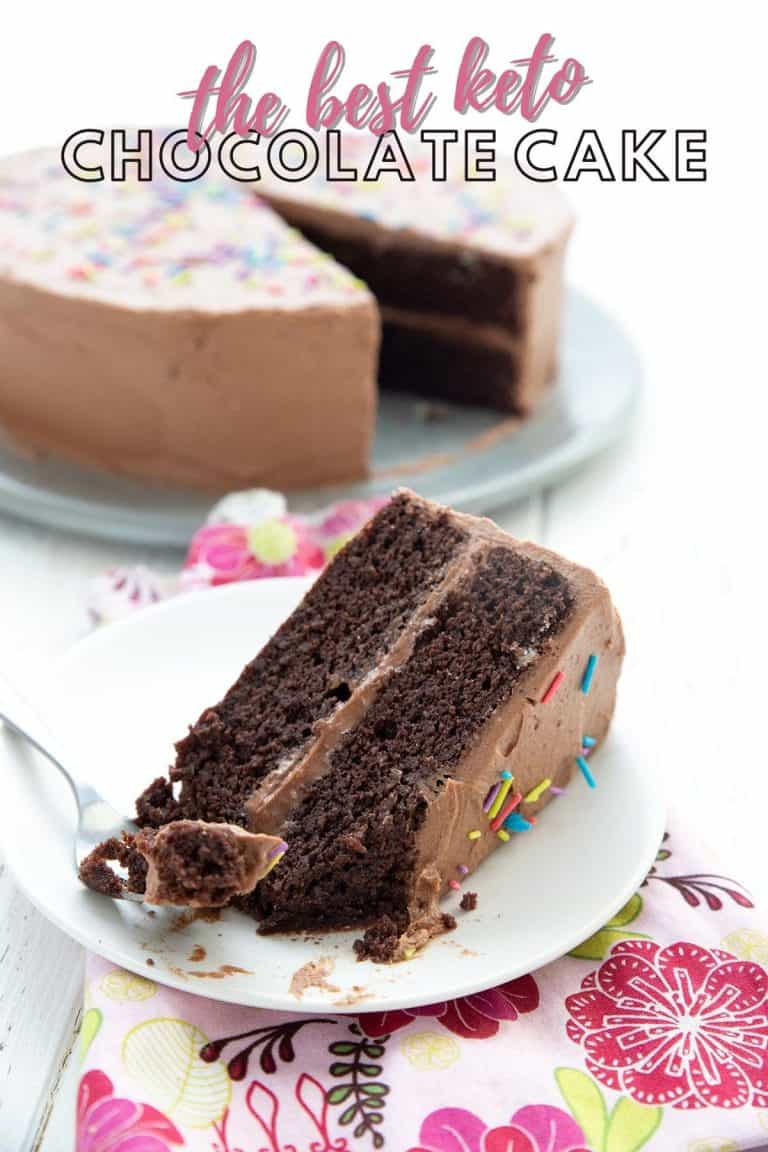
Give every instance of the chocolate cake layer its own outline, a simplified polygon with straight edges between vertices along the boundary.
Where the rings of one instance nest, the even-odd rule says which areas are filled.
[[[308,240],[349,269],[372,290],[381,306],[458,316],[483,322],[504,324],[513,334],[521,333],[525,322],[524,301],[525,272],[490,253],[464,251],[427,242],[414,231],[404,230],[384,234],[364,229],[356,233],[327,226],[288,203],[281,201],[280,210],[284,218],[297,227]]]
[[[484,327],[476,333],[467,332],[467,326],[442,319],[442,323],[430,323],[431,317],[419,317],[422,321],[384,314],[378,379],[382,386],[394,391],[410,392],[459,404],[483,405],[524,415],[527,409],[519,392],[520,350],[514,341],[492,340]]]
[[[311,741],[317,725],[347,701],[409,621],[416,607],[441,577],[465,536],[462,530],[450,523],[446,514],[434,515],[398,495],[354,538],[310,590],[301,605],[273,637],[219,704],[205,712],[177,747],[177,759],[170,778],[182,784],[178,802],[166,781],[155,781],[137,802],[139,823],[156,826],[181,817],[246,824],[244,804],[262,777],[296,758]]]
[[[348,926],[385,915],[405,927],[416,855],[415,836],[424,821],[430,797],[441,790],[494,710],[512,694],[518,681],[562,627],[574,604],[567,580],[548,565],[497,546],[475,556],[464,583],[444,597],[431,622],[418,634],[410,660],[390,677],[355,730],[343,737],[331,757],[329,772],[317,781],[281,830],[293,850],[281,869],[260,885],[256,899],[264,932],[278,928]]]

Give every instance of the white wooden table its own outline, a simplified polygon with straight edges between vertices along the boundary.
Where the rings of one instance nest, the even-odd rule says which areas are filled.
[[[765,885],[765,846],[768,785],[761,720],[765,711],[766,574],[762,554],[765,435],[756,400],[757,368],[765,362],[751,356],[764,322],[759,297],[732,296],[716,284],[739,286],[750,250],[749,207],[729,217],[729,236],[710,228],[713,214],[723,210],[723,190],[711,184],[694,192],[633,186],[614,196],[579,190],[582,221],[571,256],[571,279],[621,316],[644,352],[648,375],[647,398],[631,436],[564,486],[497,513],[498,522],[517,535],[530,536],[598,569],[610,585],[626,622],[629,656],[622,691],[648,695],[648,739],[662,754],[672,799],[707,839],[718,840],[732,870],[756,890]],[[37,915],[3,871],[0,856],[0,1152],[70,1152],[76,1068],[70,1054],[79,1021],[82,950]],[[37,668],[87,629],[82,597],[88,579],[112,563],[146,561],[173,570],[179,557],[83,540],[0,519],[0,644],[3,665],[33,690]],[[630,200],[637,216],[652,220],[652,227],[630,227],[627,213]],[[701,236],[709,235],[703,261]],[[716,267],[718,280],[703,273]]]

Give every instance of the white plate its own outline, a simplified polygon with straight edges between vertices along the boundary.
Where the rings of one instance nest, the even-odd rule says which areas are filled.
[[[214,924],[162,909],[153,917],[144,906],[106,899],[84,889],[76,878],[73,862],[74,807],[66,786],[54,770],[3,731],[0,736],[3,783],[0,832],[5,858],[19,885],[43,913],[80,942],[126,968],[173,986],[236,1003],[288,1010],[356,1011],[401,1007],[464,995],[528,972],[565,953],[603,925],[636,891],[652,861],[663,834],[664,809],[645,755],[631,740],[625,723],[619,723],[592,764],[599,786],[592,792],[578,775],[565,795],[548,806],[535,829],[498,850],[466,884],[480,896],[474,913],[458,913],[458,929],[435,941],[412,961],[391,966],[355,962],[351,946],[357,933],[260,937],[252,920],[230,909]],[[94,783],[118,809],[131,813],[134,796],[172,761],[172,744],[206,705],[219,698],[241,669],[296,604],[308,584],[303,580],[278,579],[246,583],[177,598],[94,633],[70,650],[42,698],[49,717],[63,735],[79,774]],[[327,988],[308,987],[299,1001],[290,991],[291,977],[309,961],[328,957],[332,965]],[[198,944],[206,951],[202,963],[188,959]],[[445,909],[453,912],[459,896],[446,898]],[[223,966],[246,970],[222,975]]]
[[[640,388],[641,370],[638,355],[618,324],[591,301],[572,291],[567,296],[560,371],[557,382],[532,418],[517,424],[488,409],[428,405],[413,398],[386,392],[381,398],[370,480],[358,484],[291,493],[292,510],[310,510],[336,499],[388,493],[397,485],[411,486],[425,496],[468,512],[486,512],[563,478],[618,437],[627,425]],[[29,459],[0,442],[0,508],[28,520],[95,536],[146,543],[185,546],[221,493],[204,495],[145,485],[68,464],[55,458]]]

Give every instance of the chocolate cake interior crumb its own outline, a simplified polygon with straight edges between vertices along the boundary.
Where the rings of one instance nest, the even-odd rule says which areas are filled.
[[[371,669],[443,573],[465,536],[442,514],[436,516],[404,495],[398,495],[344,548],[344,563],[330,566],[310,590],[305,599],[217,706],[206,711],[177,747],[177,760],[170,779],[181,782],[180,797],[175,801],[169,781],[156,779],[136,802],[139,823],[153,827],[183,817],[245,825],[244,801],[253,793],[256,782],[288,756],[296,755],[312,736],[315,724],[332,713]]]
[[[452,334],[386,321],[383,326],[379,368],[380,385],[394,391],[403,391],[427,397],[433,396],[458,404],[484,405],[519,415],[526,415],[518,400],[516,385],[519,375],[519,354],[512,348],[506,349],[488,343],[468,341]]]
[[[366,930],[362,938],[354,941],[353,948],[358,960],[370,959],[375,961],[384,962],[391,957],[397,945],[398,939],[406,924],[406,920],[402,915],[397,919],[384,914]]]
[[[478,898],[477,893],[468,891],[464,893],[460,902],[460,908],[464,911],[473,911],[477,908]]]
[[[78,869],[78,876],[85,885],[100,894],[119,899],[127,891],[139,894],[144,893],[147,865],[144,859],[134,846],[134,836],[123,832],[123,839],[111,838],[101,843],[82,860]],[[114,862],[127,873],[126,877],[122,877],[109,865]]]
[[[567,580],[550,566],[503,547],[495,547],[483,555],[463,586],[447,594],[415,641],[412,657],[383,687],[356,728],[344,737],[331,753],[330,770],[312,785],[281,831],[292,847],[281,867],[264,880],[252,898],[263,919],[260,931],[362,924],[377,921],[364,947],[367,954],[384,952],[383,933],[390,940],[404,920],[415,860],[415,835],[425,819],[429,800],[440,791],[493,711],[511,695],[516,682],[562,626],[574,604]]]
[[[181,821],[170,824],[157,832],[150,829],[140,832],[135,838],[137,848],[153,863],[158,879],[158,894],[164,903],[185,904],[192,900],[210,907],[222,906],[244,887],[246,875],[246,863],[230,832],[212,827],[204,828]]]

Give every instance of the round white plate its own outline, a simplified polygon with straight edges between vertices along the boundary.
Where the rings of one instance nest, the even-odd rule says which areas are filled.
[[[436,940],[411,961],[390,966],[356,962],[351,945],[358,933],[260,937],[252,920],[230,909],[212,923],[175,910],[158,910],[154,916],[142,905],[106,899],[83,888],[75,876],[72,841],[76,813],[66,784],[47,763],[0,730],[3,800],[0,806],[0,836],[6,861],[19,885],[43,913],[81,943],[126,968],[178,988],[237,1003],[286,1010],[362,1011],[427,1003],[470,993],[528,972],[566,953],[608,921],[638,887],[652,862],[663,833],[664,808],[639,742],[632,741],[625,721],[620,720],[592,763],[599,787],[590,791],[580,776],[542,814],[535,830],[518,836],[494,854],[465,885],[480,896],[474,913],[457,911],[458,894],[445,900],[444,909],[457,912],[458,929]],[[134,796],[172,761],[172,744],[205,707],[220,697],[245,664],[298,602],[308,584],[305,580],[278,579],[246,583],[176,598],[90,635],[69,651],[39,701],[69,749],[76,772],[93,783],[119,810],[132,813]],[[326,987],[309,986],[299,998],[290,991],[292,978],[308,962],[326,959]],[[202,962],[190,959],[198,945],[206,952]]]
[[[370,479],[361,483],[289,494],[292,511],[309,510],[340,498],[364,497],[390,492],[395,486],[410,486],[425,496],[466,511],[484,513],[563,478],[618,437],[628,423],[642,381],[639,357],[619,325],[591,301],[571,290],[566,301],[560,371],[556,383],[532,418],[522,423],[486,409],[449,406],[385,392],[381,397]],[[147,485],[77,467],[54,458],[26,459],[6,443],[0,442],[0,509],[32,521],[94,536],[145,543],[185,546],[221,493],[201,494]]]

